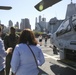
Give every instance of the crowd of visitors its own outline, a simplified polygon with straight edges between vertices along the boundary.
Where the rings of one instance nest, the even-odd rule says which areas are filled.
[[[39,73],[38,66],[44,65],[43,64],[45,61],[44,56],[40,47],[41,44],[39,44],[35,37],[35,36],[32,30],[28,29],[21,30],[23,31],[21,32],[20,36],[15,33],[15,28],[13,27],[10,28],[10,33],[5,35],[3,41],[0,37],[0,75],[9,75],[10,69],[11,67],[11,73],[12,71],[11,75],[38,75]],[[2,35],[1,28],[0,26],[0,36]],[[34,53],[35,57],[34,59],[32,52]],[[37,63],[36,65],[35,59],[36,58]],[[32,53],[30,50],[31,47]]]

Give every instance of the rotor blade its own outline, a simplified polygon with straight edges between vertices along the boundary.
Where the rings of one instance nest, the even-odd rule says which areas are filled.
[[[60,1],[62,0],[42,0],[42,1],[38,3],[38,4],[34,6],[38,11],[41,11],[51,6]]]
[[[0,9],[5,10],[9,10],[13,8],[9,6],[8,6],[0,6]]]

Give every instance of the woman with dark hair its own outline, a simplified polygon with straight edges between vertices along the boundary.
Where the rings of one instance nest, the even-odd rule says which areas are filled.
[[[29,30],[31,29],[26,29],[24,30],[23,30],[19,38],[19,42],[17,46],[16,44],[16,47],[15,47],[12,59],[11,64],[12,71],[14,74],[15,75],[38,75],[39,72],[37,66],[33,55],[31,51],[30,52],[30,47],[33,52],[36,58],[38,66],[41,66],[45,61],[44,57],[39,45],[38,44],[38,43],[33,32],[34,31]]]

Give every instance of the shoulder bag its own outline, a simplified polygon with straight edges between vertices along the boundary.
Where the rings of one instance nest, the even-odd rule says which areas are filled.
[[[33,56],[35,60],[36,65],[39,71],[38,75],[47,75],[47,73],[46,73],[39,68],[38,65],[34,52],[32,50],[29,45],[27,45],[32,53]]]

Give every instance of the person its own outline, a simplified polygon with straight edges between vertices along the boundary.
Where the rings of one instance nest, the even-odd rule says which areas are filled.
[[[59,55],[58,54],[57,48],[54,44],[53,46],[53,54]]]
[[[2,31],[1,38],[3,41],[6,34],[6,32],[4,30],[4,25],[2,24],[0,24],[2,29],[1,31]]]
[[[39,40],[40,46],[42,46],[42,35],[40,33]]]
[[[12,52],[12,48],[11,47],[9,48],[5,51],[4,43],[2,39],[1,40],[2,30],[0,25],[0,75],[5,75],[4,68],[5,70],[5,59],[4,59],[8,54]]]
[[[7,47],[12,47],[13,48],[12,53],[7,55],[6,58],[6,68],[5,69],[6,75],[9,75],[10,71],[10,64],[13,52],[14,48],[16,45],[18,41],[19,36],[15,33],[15,28],[13,27],[10,28],[10,33],[4,37],[4,41],[5,49],[9,48]],[[12,73],[12,75],[13,75],[13,74]]]
[[[47,40],[48,38],[46,34],[45,39],[45,46],[47,46]]]
[[[44,56],[40,48],[40,45],[38,43],[32,30],[28,29],[24,29],[21,34],[19,40],[19,42],[16,46],[14,50],[13,57],[12,55],[11,65],[12,71],[14,74],[15,75],[38,75],[39,71],[36,64],[35,60],[31,51],[30,52],[30,47],[31,49],[35,55],[35,56],[39,67],[40,66],[45,62]],[[28,46],[29,44],[29,48]]]

